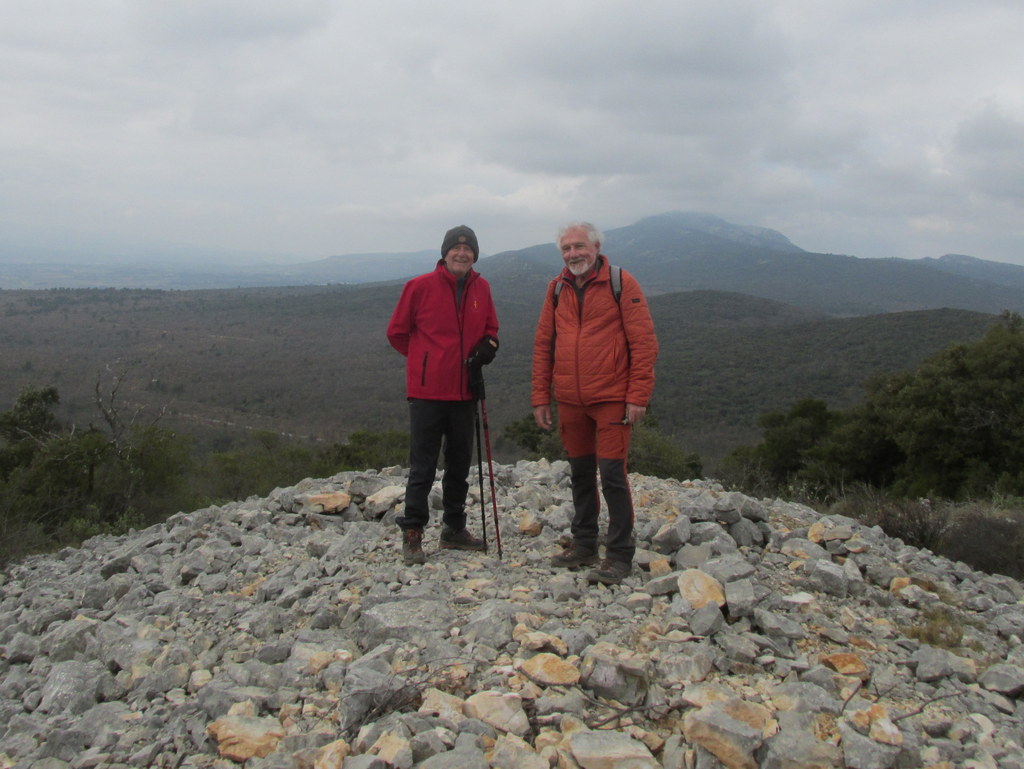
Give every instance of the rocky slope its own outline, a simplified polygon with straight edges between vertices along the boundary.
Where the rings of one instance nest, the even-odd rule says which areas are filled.
[[[640,566],[622,587],[588,586],[584,572],[554,572],[546,561],[567,529],[570,507],[566,463],[496,466],[503,552],[499,561],[488,510],[489,554],[436,550],[437,528],[428,529],[426,566],[402,566],[394,511],[401,505],[405,470],[339,474],[233,504],[176,515],[162,525],[24,561],[0,574],[0,768],[177,767],[507,769],[669,769],[845,767],[1022,767],[1024,589],[1012,579],[984,574],[908,546],[846,518],[820,516],[804,506],[725,492],[712,483],[683,483],[633,475]],[[479,533],[479,499],[475,500],[473,528]]]

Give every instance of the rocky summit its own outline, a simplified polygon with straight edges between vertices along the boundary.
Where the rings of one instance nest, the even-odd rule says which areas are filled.
[[[0,769],[91,769],[95,767],[245,767],[249,769],[575,769],[755,769],[939,767],[1023,769],[1024,590],[1015,579],[985,574],[910,546],[846,517],[824,516],[793,502],[754,499],[705,481],[682,482],[632,475],[638,550],[635,569],[620,586],[589,585],[585,571],[554,570],[548,563],[567,533],[571,509],[567,463],[542,461],[495,467],[502,553],[499,559],[490,490],[485,482],[486,554],[439,549],[436,523],[425,532],[426,564],[403,566],[395,516],[402,506],[406,470],[349,472],[276,490],[268,496],[175,515],[160,525],[13,563],[0,576]],[[479,489],[473,490],[471,528],[481,534]]]

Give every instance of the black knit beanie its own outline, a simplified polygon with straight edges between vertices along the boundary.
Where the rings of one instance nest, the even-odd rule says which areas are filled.
[[[465,225],[460,225],[447,231],[442,242],[441,251],[442,258],[446,256],[449,250],[460,244],[465,244],[469,246],[474,253],[474,264],[479,257],[479,250],[477,238],[473,230]]]

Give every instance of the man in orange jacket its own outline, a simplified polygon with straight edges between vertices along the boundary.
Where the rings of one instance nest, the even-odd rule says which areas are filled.
[[[466,529],[465,505],[472,454],[475,396],[470,387],[470,370],[492,361],[498,348],[498,321],[488,282],[472,268],[479,256],[478,239],[471,228],[463,225],[449,229],[442,240],[441,257],[434,270],[407,282],[387,328],[388,341],[406,358],[406,388],[410,412],[410,468],[407,482],[404,514],[396,520],[403,533],[403,558],[406,565],[426,562],[422,547],[423,531],[429,520],[428,497],[434,482],[438,458],[444,443],[445,471],[442,480],[443,527],[440,536],[440,548],[485,550],[485,543]]]
[[[551,393],[557,401],[560,436],[570,462],[574,515],[571,524],[573,542],[551,560],[552,565],[571,568],[598,563],[599,502],[596,477],[600,468],[601,490],[609,511],[604,560],[588,574],[588,581],[617,585],[631,573],[635,547],[633,535],[633,507],[626,466],[632,426],[644,417],[653,389],[658,346],[647,302],[638,282],[628,273],[612,266],[601,252],[602,234],[589,222],[573,222],[560,230],[558,243],[566,268],[549,284],[536,331],[533,350],[532,403],[535,421],[543,430],[552,428]]]

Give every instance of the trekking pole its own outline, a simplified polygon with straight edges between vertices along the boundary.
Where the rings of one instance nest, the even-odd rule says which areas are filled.
[[[502,558],[502,548],[497,506],[489,428],[487,413],[485,403],[485,388],[481,370],[479,375],[477,396],[479,400],[483,426],[488,464],[490,486],[496,542],[499,560]]]
[[[484,552],[488,553],[487,542],[487,535],[486,508],[484,492],[483,465],[481,439],[481,430],[480,411],[474,406],[474,416],[476,435],[479,486],[481,507],[481,522],[482,536],[484,544]]]

